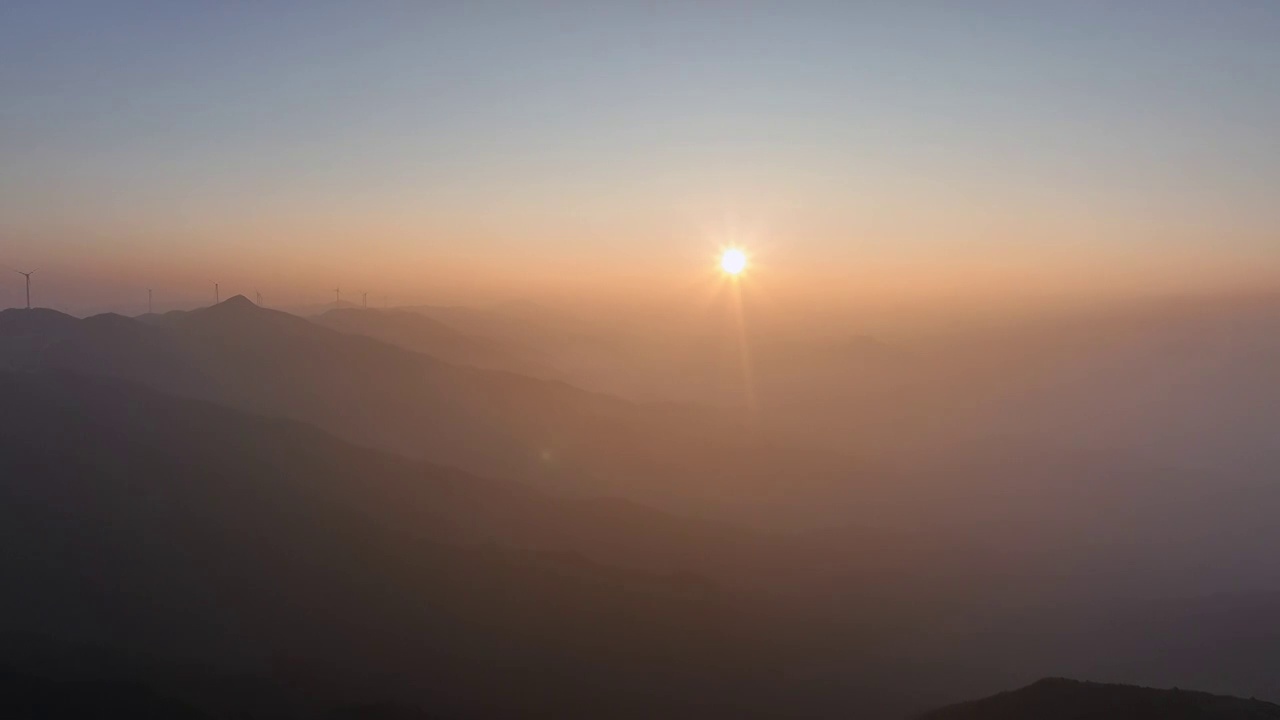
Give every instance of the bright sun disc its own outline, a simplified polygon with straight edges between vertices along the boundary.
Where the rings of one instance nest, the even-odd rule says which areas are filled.
[[[741,273],[745,268],[747,263],[747,259],[745,255],[741,250],[735,248],[731,248],[724,251],[721,257],[720,264],[723,271],[731,275],[736,275]]]

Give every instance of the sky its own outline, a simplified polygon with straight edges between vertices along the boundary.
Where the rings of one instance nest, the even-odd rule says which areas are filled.
[[[1114,289],[1270,282],[1280,268],[1280,4],[1272,2],[695,2],[7,2],[0,16],[0,264],[39,269],[45,304],[105,308],[139,301],[141,287],[160,288],[169,303],[199,302],[215,282],[296,302],[324,302],[336,286],[367,290],[390,304],[580,286],[633,290],[684,286],[713,267],[716,248],[734,243],[750,249],[756,275],[793,288],[878,288],[893,292],[965,287]],[[0,278],[0,304],[19,304],[22,277]]]

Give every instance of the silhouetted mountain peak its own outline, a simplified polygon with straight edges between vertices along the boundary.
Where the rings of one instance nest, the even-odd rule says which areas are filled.
[[[183,315],[176,315],[172,318],[180,322],[191,321],[199,322],[212,320],[237,323],[261,319],[269,316],[281,314],[277,312],[264,309],[242,295],[236,295],[215,305],[192,311]],[[168,319],[172,313],[164,317]]]
[[[261,307],[242,295],[237,295],[218,304],[181,315],[166,314],[165,321],[171,321],[173,326],[180,329],[199,332],[212,332],[223,334],[251,333],[260,340],[266,337],[315,337],[339,334],[319,326],[306,319],[286,312]]]
[[[256,304],[243,295],[238,294],[214,306],[220,308],[224,311],[255,311],[259,309]]]

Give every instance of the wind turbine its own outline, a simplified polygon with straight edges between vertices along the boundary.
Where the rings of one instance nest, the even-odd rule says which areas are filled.
[[[335,309],[341,309],[341,292],[340,288],[335,288]]]
[[[368,309],[368,292],[362,292],[362,299],[363,309]]]
[[[215,305],[220,303],[220,291],[219,284],[215,281]]]
[[[28,271],[26,272],[15,270],[16,273],[25,276],[26,284],[26,307],[29,311],[31,308],[30,291],[31,277],[37,270]]]

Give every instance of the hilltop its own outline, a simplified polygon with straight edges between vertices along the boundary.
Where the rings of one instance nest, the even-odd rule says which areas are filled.
[[[1269,702],[1177,689],[1158,689],[1127,685],[1077,681],[1063,678],[1046,678],[1021,689],[947,707],[925,714],[920,720],[1232,720],[1280,718],[1280,706]]]

